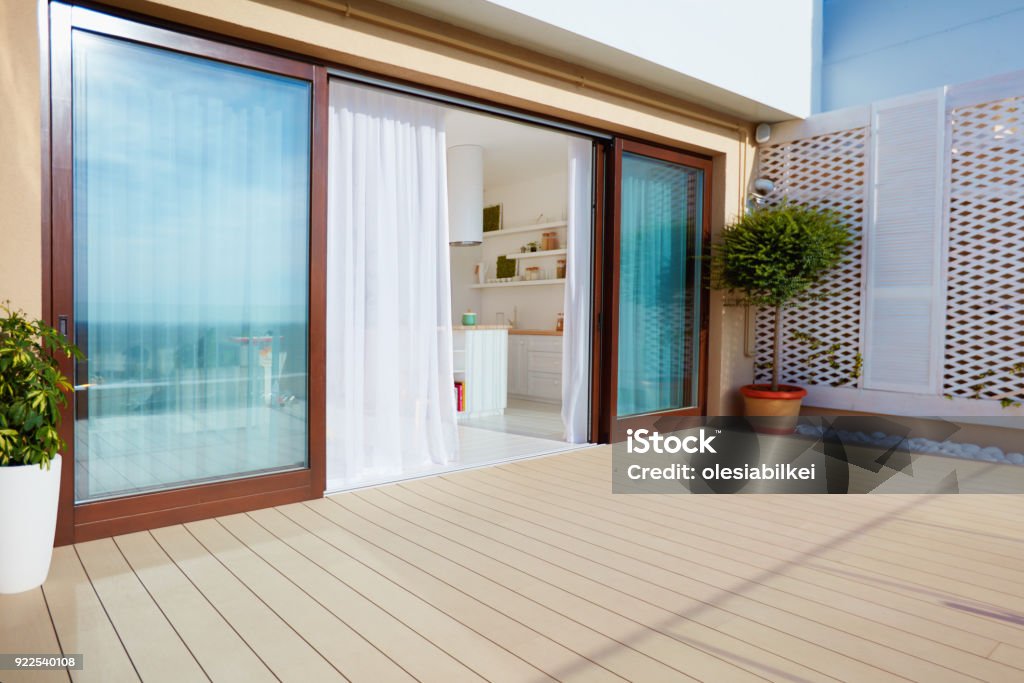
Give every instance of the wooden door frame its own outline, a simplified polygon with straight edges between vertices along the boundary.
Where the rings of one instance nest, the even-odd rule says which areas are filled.
[[[73,420],[65,419],[60,432],[69,445],[62,477],[57,545],[223,514],[321,497],[326,487],[325,430],[325,378],[322,372],[326,353],[326,162],[328,69],[345,66],[304,55],[85,1],[75,5],[39,0],[43,74],[51,83],[42,93],[43,209],[42,233],[44,318],[56,327],[71,301],[72,264],[62,246],[72,244],[70,33],[81,7],[95,7],[89,29],[116,35],[119,27],[132,33],[129,39],[272,72],[283,63],[298,64],[313,82],[313,137],[311,165],[310,306],[309,349],[309,469],[198,486],[74,506]],[[613,137],[609,130],[595,134],[593,217],[590,441],[605,444],[613,440],[618,345],[613,330],[617,316],[619,167],[623,147],[658,158],[664,155],[706,168],[703,221],[704,251],[710,251],[712,162],[709,158],[645,141]],[[707,409],[709,287],[702,285],[699,378],[700,413]],[[502,105],[514,121],[523,115],[536,122],[535,112]],[[433,88],[441,96],[459,97],[492,107],[491,102]],[[554,124],[576,125],[572,120],[544,116]],[[423,86],[388,77],[395,85]],[[63,361],[62,369],[70,375],[71,364]],[[73,326],[73,311],[68,321]]]
[[[605,373],[606,363],[605,356],[607,344],[605,340],[604,330],[606,318],[604,309],[606,273],[605,263],[607,247],[607,188],[610,176],[609,165],[612,149],[610,142],[594,140],[593,190],[592,201],[593,229],[592,237],[591,328],[590,382],[590,418],[589,441],[593,443],[607,443],[603,406],[606,389]]]
[[[55,543],[59,545],[265,507],[322,497],[326,485],[325,368],[327,165],[327,127],[328,105],[327,72],[324,66],[57,3],[49,5],[49,120],[44,123],[44,133],[49,132],[49,174],[42,187],[49,190],[43,220],[44,276],[45,315],[52,326],[75,330],[73,255],[72,103],[71,36],[73,28],[304,80],[311,82],[312,108],[310,151],[310,204],[307,387],[308,468],[299,470],[196,485],[76,505],[74,499],[75,449],[73,396],[64,410],[60,433],[65,442]],[[73,361],[61,358],[61,369],[67,377],[74,377]]]
[[[714,162],[710,158],[683,151],[625,138],[615,138],[606,155],[604,186],[606,212],[604,220],[603,256],[600,276],[602,291],[600,304],[595,300],[595,309],[600,317],[600,343],[599,368],[595,368],[595,376],[599,378],[600,392],[595,427],[600,443],[613,443],[625,439],[625,431],[629,426],[625,422],[652,422],[664,418],[705,416],[707,411],[709,318],[710,314],[710,270],[707,260],[711,251],[711,217]],[[663,411],[620,420],[617,416],[618,358],[619,269],[621,251],[621,184],[622,156],[625,152],[699,169],[704,172],[701,220],[701,257],[706,265],[701,269],[698,380],[698,406],[689,408]]]

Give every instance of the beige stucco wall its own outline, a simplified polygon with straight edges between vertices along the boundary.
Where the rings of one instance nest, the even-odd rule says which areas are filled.
[[[40,69],[36,3],[29,0],[0,0],[0,301],[7,300],[35,317],[41,314],[41,229]]]
[[[373,3],[353,1],[354,14],[344,15],[346,3],[318,0],[106,0],[111,4],[152,16],[363,69],[629,135],[715,156],[712,220],[716,232],[742,208],[754,147],[747,141],[748,123],[728,120],[708,122],[709,113],[684,102],[507,45],[500,45],[475,34]],[[0,127],[4,140],[13,139],[13,153],[0,156],[0,199],[3,203],[0,290],[25,307],[37,311],[41,300],[38,58],[34,3],[27,0],[0,0],[2,86],[0,97],[15,104],[1,108]],[[743,355],[743,312],[720,307],[721,295],[714,293],[710,325],[709,414],[721,414],[735,411],[735,387],[751,380],[753,363]],[[578,82],[562,77],[558,73],[579,74]],[[613,93],[593,87],[601,82],[609,86]],[[496,48],[505,58],[486,53]],[[382,20],[367,19],[363,12]]]

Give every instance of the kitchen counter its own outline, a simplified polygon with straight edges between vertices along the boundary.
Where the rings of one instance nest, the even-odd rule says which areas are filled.
[[[455,326],[453,333],[453,362],[454,380],[462,382],[464,391],[464,408],[458,416],[466,418],[503,414],[507,405],[508,347],[509,339],[507,326],[482,325],[478,326]]]
[[[474,325],[470,326],[460,325],[453,325],[453,331],[463,331],[486,330],[505,330],[509,329],[507,325]]]
[[[525,335],[548,336],[564,336],[562,331],[546,329],[528,329],[510,328],[506,325],[475,325],[471,326],[457,325],[453,325],[453,331],[495,330],[508,330],[509,335]]]
[[[555,330],[540,330],[518,329],[510,329],[508,334],[517,335],[526,335],[549,336],[563,336],[563,332]]]

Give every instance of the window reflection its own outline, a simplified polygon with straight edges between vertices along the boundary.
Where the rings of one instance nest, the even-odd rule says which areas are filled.
[[[76,370],[76,410],[76,500],[82,501],[306,466],[310,120],[311,88],[306,82],[77,31],[73,35],[74,212],[76,341],[89,357]]]
[[[625,152],[623,156],[621,187],[618,374],[617,411],[619,417],[697,406],[698,398],[701,223],[703,171]]]

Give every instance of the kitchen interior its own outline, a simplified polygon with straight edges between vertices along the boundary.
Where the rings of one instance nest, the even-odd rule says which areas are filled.
[[[460,431],[460,461],[465,464],[544,454],[578,446],[568,442],[563,419],[563,336],[571,320],[565,314],[566,284],[573,275],[568,269],[569,136],[559,132],[455,109],[447,114],[451,294],[453,323],[453,380]]]

